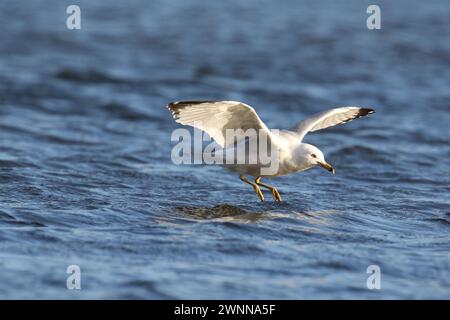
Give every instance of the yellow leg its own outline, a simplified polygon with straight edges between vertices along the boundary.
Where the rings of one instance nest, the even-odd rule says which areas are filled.
[[[253,183],[246,178],[245,177],[245,176],[241,174],[240,177],[241,180],[248,184],[252,186],[256,192],[256,193],[261,201],[264,202],[264,197],[262,192],[259,186],[258,185]]]
[[[264,187],[270,190],[272,193],[274,200],[278,202],[281,202],[282,200],[281,196],[277,189],[277,188],[270,186],[261,182],[260,183],[261,177],[257,177],[255,180],[255,183],[260,186]]]

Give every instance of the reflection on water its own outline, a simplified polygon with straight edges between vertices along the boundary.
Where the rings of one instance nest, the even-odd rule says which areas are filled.
[[[213,207],[175,207],[174,210],[176,211],[197,219],[212,219],[228,217],[232,217],[241,216],[250,213],[246,210],[232,205],[226,204],[220,204],[222,205],[217,205]]]
[[[335,210],[331,210],[304,212],[291,211],[283,212],[277,210],[276,205],[269,208],[269,209],[258,212],[249,210],[228,204],[221,204],[212,207],[190,206],[178,206],[173,209],[174,213],[179,217],[191,218],[199,220],[211,220],[213,219],[224,222],[253,223],[263,220],[286,219],[286,221],[292,220],[297,222],[303,222],[305,229],[309,224],[310,226],[319,225],[325,226],[334,222],[329,216],[335,213]],[[167,221],[172,221],[176,219],[173,215],[170,218],[166,217]]]

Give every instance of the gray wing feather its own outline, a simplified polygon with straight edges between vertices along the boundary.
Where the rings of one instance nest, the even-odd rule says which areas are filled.
[[[358,118],[371,114],[375,112],[374,110],[369,108],[364,108],[354,107],[348,106],[350,107],[344,107],[331,109],[317,114],[298,123],[295,127],[290,130],[295,131],[300,135],[300,140],[303,140],[304,136],[309,132],[312,132],[326,128],[351,121]]]
[[[270,132],[266,125],[261,120],[253,108],[241,102],[235,101],[180,101],[171,103],[167,107],[171,112],[176,122],[186,125],[192,126],[207,132],[221,147],[227,147],[243,139],[238,137],[232,141],[226,141],[226,130],[231,129],[235,130],[240,129],[244,131],[251,129],[255,129],[257,134],[261,128],[270,136]]]

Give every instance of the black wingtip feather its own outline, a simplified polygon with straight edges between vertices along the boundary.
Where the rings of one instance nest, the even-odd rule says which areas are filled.
[[[370,108],[360,108],[355,116],[352,117],[342,121],[341,123],[346,123],[362,117],[365,116],[375,113],[375,110]]]
[[[375,110],[370,108],[361,108],[359,111],[358,115],[356,116],[360,117],[375,113]]]
[[[178,115],[181,109],[187,106],[194,105],[196,105],[206,103],[213,103],[218,101],[210,101],[206,100],[202,101],[200,100],[198,101],[180,101],[170,102],[166,107],[171,111],[173,115]]]
[[[203,101],[177,101],[169,103],[168,106],[170,108],[179,108],[191,105],[194,105],[206,103],[213,103],[218,101],[209,101],[205,100]]]

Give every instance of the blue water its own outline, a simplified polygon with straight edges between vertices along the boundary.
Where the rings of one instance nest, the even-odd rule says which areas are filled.
[[[366,26],[368,1],[180,1],[75,1],[81,8],[81,30],[67,30],[65,9],[70,3],[55,1],[4,1],[0,3],[0,241],[0,298],[125,299],[207,298],[260,299],[387,299],[450,298],[450,27],[450,6],[448,1],[377,1],[381,8],[382,29],[371,31]],[[376,115],[306,136],[306,141],[317,145],[337,169],[335,177],[321,168],[275,179],[270,183],[278,187],[285,202],[261,204],[251,188],[233,175],[216,166],[177,166],[171,162],[171,132],[178,127],[164,107],[170,100],[215,99],[241,100],[253,106],[270,128],[286,128],[309,115],[335,106],[356,105],[376,108]],[[66,289],[67,267],[74,264],[81,268],[81,290]],[[369,290],[366,285],[368,265],[379,265],[381,272],[381,290]]]

